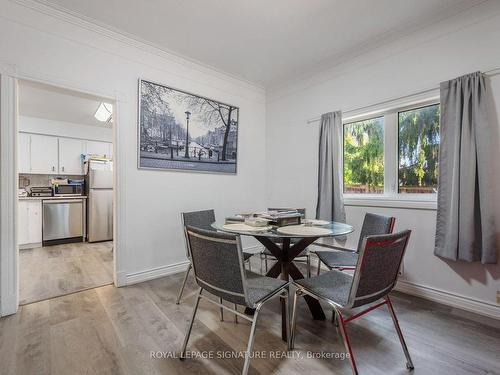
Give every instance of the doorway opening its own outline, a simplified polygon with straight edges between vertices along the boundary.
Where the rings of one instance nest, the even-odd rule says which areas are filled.
[[[31,81],[18,80],[17,155],[18,197],[19,305],[31,303],[113,283],[114,277],[113,211],[114,186],[113,161],[113,135],[115,103],[109,99]]]

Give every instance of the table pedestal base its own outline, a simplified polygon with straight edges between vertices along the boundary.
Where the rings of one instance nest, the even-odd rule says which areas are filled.
[[[291,245],[290,238],[282,238],[282,246],[280,246],[266,237],[262,237],[256,236],[255,238],[265,246],[278,261],[267,272],[266,276],[275,278],[279,277],[285,281],[302,279],[305,277],[293,262],[293,259],[299,255],[304,249],[320,237],[306,237]],[[307,295],[302,296],[306,301],[312,315],[315,320],[325,320],[325,315],[319,301]],[[281,302],[282,316],[282,338],[285,342],[287,338],[286,321],[285,302],[282,298]],[[246,314],[253,315],[254,310],[247,308],[245,311]]]

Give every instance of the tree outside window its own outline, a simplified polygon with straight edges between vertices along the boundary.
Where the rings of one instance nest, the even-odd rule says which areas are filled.
[[[440,105],[436,104],[430,106],[399,112],[398,116],[399,134],[399,193],[437,193],[438,166],[438,160],[440,137],[439,131],[440,117]]]
[[[344,193],[370,193],[380,194],[384,192],[384,117],[378,117],[376,118],[350,123],[344,125]]]

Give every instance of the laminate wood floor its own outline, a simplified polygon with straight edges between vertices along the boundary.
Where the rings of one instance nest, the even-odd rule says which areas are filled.
[[[174,303],[183,274],[177,274],[119,289],[111,285],[22,306],[18,314],[0,319],[0,371],[1,375],[50,374],[239,374],[243,364],[243,358],[218,358],[222,353],[245,350],[250,326],[245,320],[236,325],[230,312],[225,312],[225,322],[220,322],[218,308],[206,302],[202,302],[187,350],[197,353],[213,353],[214,359],[193,358],[182,361],[168,356],[179,352],[192,310],[196,288],[193,278],[189,279],[181,305]],[[500,331],[499,322],[402,294],[394,293],[393,301],[415,365],[414,374],[500,374]],[[249,374],[351,374],[348,360],[321,358],[308,358],[308,353],[318,355],[344,352],[338,331],[330,321],[313,321],[303,301],[300,301],[296,347],[293,358],[253,358]],[[390,318],[384,307],[352,323],[349,333],[361,374],[406,374],[405,359]],[[262,308],[256,335],[255,350],[279,357],[285,354],[286,347],[280,336],[280,307],[277,299]],[[170,353],[162,358],[152,358],[151,352]]]
[[[20,284],[20,304],[25,304],[112,283],[113,279],[113,262],[112,241],[107,242],[92,243],[84,242],[20,250],[19,256]]]

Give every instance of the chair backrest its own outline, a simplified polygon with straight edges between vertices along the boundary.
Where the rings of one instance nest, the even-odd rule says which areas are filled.
[[[211,227],[211,223],[215,222],[215,213],[213,209],[208,210],[196,211],[181,213],[181,217],[184,231],[186,226],[191,226],[208,230],[216,230]],[[189,259],[190,257],[189,245],[188,243],[186,234],[185,232],[186,240],[186,254]]]
[[[305,218],[306,213],[306,209],[304,208],[268,208],[268,211],[285,210],[297,210],[298,214],[299,213]]]
[[[362,246],[364,238],[368,236],[388,234],[392,233],[394,227],[395,221],[395,217],[388,217],[380,215],[370,213],[366,213],[365,215],[358,242],[357,251],[359,252]]]
[[[245,305],[247,300],[246,295],[245,280],[245,271],[240,237],[236,235],[198,228],[193,226],[186,226],[186,232],[191,254],[191,258],[196,280],[198,285],[209,292],[230,302]]]
[[[191,226],[208,230],[215,230],[211,226],[212,223],[215,222],[215,213],[213,209],[209,209],[211,210],[206,210],[189,212],[185,212],[181,214],[182,220],[184,226]]]
[[[365,237],[359,256],[350,293],[348,305],[351,307],[358,307],[375,301],[387,295],[395,286],[399,273],[400,268],[409,239],[411,232],[410,230],[405,230],[394,234],[378,235]]]

